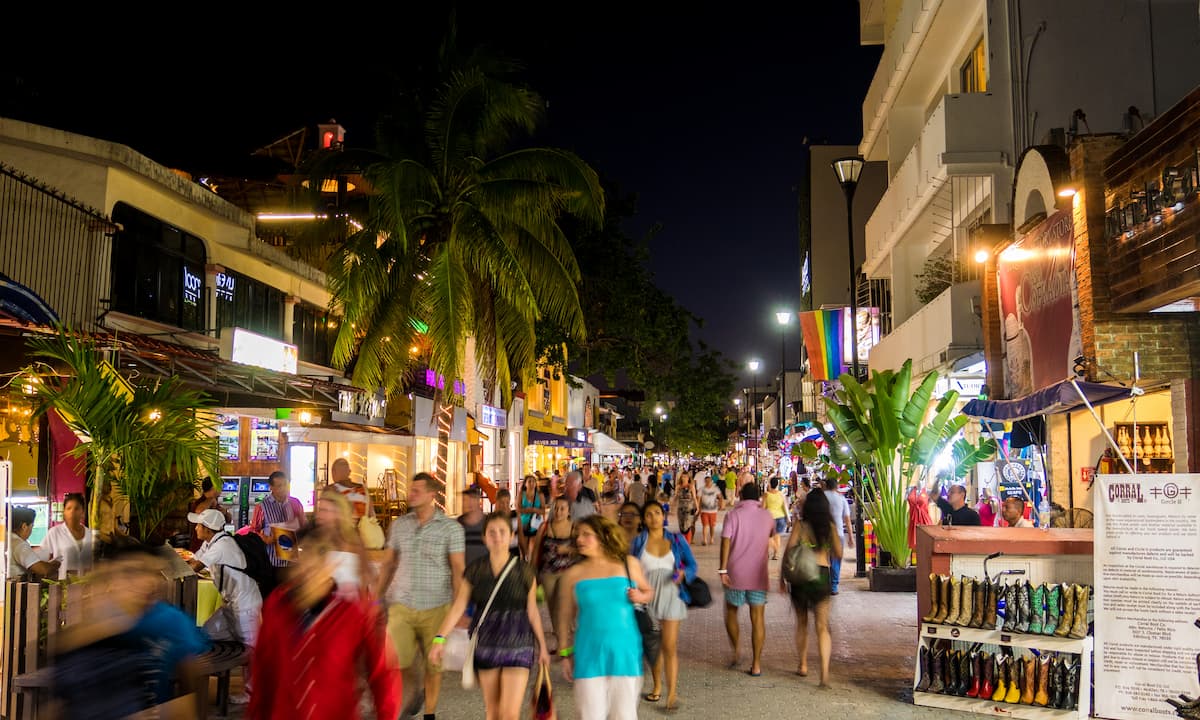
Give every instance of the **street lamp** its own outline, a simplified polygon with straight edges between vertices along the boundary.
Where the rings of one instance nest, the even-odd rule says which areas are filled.
[[[779,428],[781,432],[781,441],[786,425],[786,411],[787,407],[786,392],[786,332],[791,316],[791,312],[780,311],[776,313],[776,317],[781,329],[781,402],[779,406]]]
[[[739,431],[740,433],[740,424],[742,420],[741,407],[742,398],[737,397],[732,400],[735,406],[736,422]]]
[[[756,408],[757,378],[757,373],[761,365],[760,360],[754,359],[749,361],[748,367],[752,374],[752,390],[749,408],[751,412],[751,421],[754,428],[754,436],[756,445],[755,450],[755,478],[759,470],[759,449]]]
[[[854,247],[853,198],[865,161],[861,156],[851,156],[834,159],[831,164],[846,197],[849,264],[849,286],[851,317],[851,342],[852,358],[851,373],[855,380],[859,380],[859,366],[857,320],[857,276]],[[863,541],[862,504],[864,495],[861,491],[862,469],[856,459],[855,465],[856,523],[855,533],[856,545],[856,577],[866,577],[866,557]]]

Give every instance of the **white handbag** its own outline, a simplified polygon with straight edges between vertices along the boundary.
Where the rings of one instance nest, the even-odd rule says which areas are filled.
[[[516,561],[515,556],[509,560],[497,581],[487,603],[476,624],[475,631],[471,636],[467,648],[462,670],[462,688],[467,689],[472,689],[476,687],[477,681],[474,665],[474,655],[478,637],[478,633],[498,592]]]

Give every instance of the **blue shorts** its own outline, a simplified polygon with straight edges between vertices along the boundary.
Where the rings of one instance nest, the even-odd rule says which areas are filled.
[[[782,517],[775,520],[775,531],[777,535],[781,535],[785,533],[787,528],[787,521],[786,517]]]
[[[748,603],[750,606],[762,606],[766,604],[767,600],[767,591],[762,591],[727,589],[723,592],[725,593],[725,600],[728,605],[735,607],[740,607]]]

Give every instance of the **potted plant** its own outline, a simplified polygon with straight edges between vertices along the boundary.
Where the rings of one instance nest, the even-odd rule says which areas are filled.
[[[889,555],[891,568],[909,569],[911,550],[908,545],[908,490],[943,472],[960,479],[978,463],[995,455],[996,443],[988,437],[974,444],[959,435],[969,418],[954,411],[958,393],[952,390],[934,403],[933,393],[939,374],[930,372],[914,390],[911,386],[912,362],[908,359],[899,371],[876,371],[864,385],[845,373],[840,378],[841,387],[826,397],[827,413],[838,435],[837,441],[821,427],[833,463],[862,467],[861,479],[855,483],[855,497],[872,523],[880,551]]]
[[[89,494],[89,525],[99,530],[101,505],[107,484],[112,484],[127,498],[131,511],[131,530],[139,541],[162,541],[154,535],[165,518],[192,497],[193,490],[204,475],[215,478],[219,476],[219,459],[210,402],[202,392],[188,389],[178,377],[165,378],[148,385],[131,386],[103,357],[94,343],[62,328],[56,334],[31,338],[29,345],[36,364],[27,370],[38,395],[32,421],[54,409],[82,441],[69,452],[86,469]]]

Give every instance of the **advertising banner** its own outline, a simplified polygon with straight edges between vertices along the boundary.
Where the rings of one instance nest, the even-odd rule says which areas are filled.
[[[1181,704],[1180,694],[1194,699],[1200,692],[1200,625],[1200,561],[1196,555],[1200,547],[1200,474],[1097,475],[1094,534],[1095,622],[1095,707],[1097,716],[1119,720],[1176,717],[1171,700]]]
[[[1006,395],[1010,398],[1019,398],[1072,376],[1073,359],[1081,353],[1079,326],[1075,309],[1075,290],[1073,221],[1071,212],[1064,210],[1052,215],[999,255],[997,267],[997,276],[1006,362],[1004,371]]]

